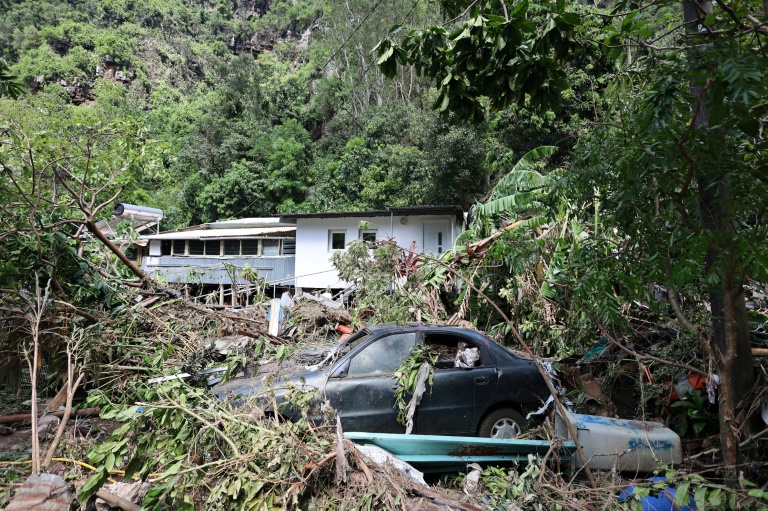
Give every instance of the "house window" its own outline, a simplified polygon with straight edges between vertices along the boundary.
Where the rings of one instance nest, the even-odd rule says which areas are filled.
[[[228,256],[236,255],[240,255],[240,240],[224,240],[224,255],[230,255]]]
[[[219,256],[221,253],[220,240],[205,240],[205,255],[210,256]]]
[[[201,240],[190,240],[188,248],[189,252],[189,255],[204,255],[205,251],[205,242]]]
[[[257,256],[258,252],[259,240],[255,239],[250,239],[246,240],[242,240],[242,255],[246,255]]]
[[[161,255],[164,256],[170,256],[172,253],[172,242],[169,240],[161,240]]]
[[[375,243],[377,238],[377,229],[371,230],[360,230],[360,239],[367,243]]]
[[[138,257],[138,252],[136,248],[134,247],[128,247],[123,251],[126,258],[132,261],[137,261]]]
[[[346,230],[329,230],[329,251],[336,250],[344,250],[346,243]]]
[[[262,251],[261,255],[266,256],[276,256],[280,255],[280,240],[270,239],[263,239],[262,242]]]
[[[173,255],[185,255],[185,252],[186,240],[173,240]]]

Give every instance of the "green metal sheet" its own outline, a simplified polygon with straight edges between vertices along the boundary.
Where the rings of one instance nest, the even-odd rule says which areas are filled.
[[[386,450],[402,460],[416,467],[431,471],[463,469],[466,463],[480,463],[484,464],[505,463],[527,460],[529,454],[543,456],[549,451],[551,443],[547,441],[511,439],[501,439],[428,435],[413,435],[357,432],[349,432],[344,435],[360,445],[371,444]],[[563,442],[563,451],[560,456],[560,460],[567,461],[575,450],[575,444],[571,442]]]

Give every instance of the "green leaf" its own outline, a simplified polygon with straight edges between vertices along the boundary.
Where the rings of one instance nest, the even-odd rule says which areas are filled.
[[[694,500],[698,509],[705,509],[706,505],[706,497],[707,489],[705,486],[701,486],[696,489],[694,496]]]
[[[127,465],[125,469],[124,479],[127,481],[131,479],[135,473],[137,473],[144,463],[144,459],[138,456],[132,459]]]
[[[442,95],[442,102],[441,100],[439,111],[441,112],[445,111],[448,107],[449,103],[449,97],[447,93],[443,92]]]
[[[384,50],[379,55],[377,62],[378,65],[382,65],[385,62],[392,56],[394,52],[394,48],[393,46],[388,44]]]
[[[689,501],[689,496],[690,482],[684,482],[678,486],[675,495],[675,501],[677,505],[682,507],[688,505]]]
[[[181,470],[182,466],[182,462],[183,461],[179,460],[164,471],[165,477],[170,476],[176,474]]]
[[[718,507],[722,504],[722,499],[723,493],[722,489],[718,488],[711,492],[708,499],[710,504],[713,506]]]
[[[108,472],[112,470],[114,468],[115,464],[115,456],[114,452],[110,452],[106,457],[104,464],[104,469]]]
[[[101,487],[107,479],[109,475],[107,471],[103,468],[101,468],[91,476],[81,488],[77,497],[80,504],[83,504],[89,500]]]

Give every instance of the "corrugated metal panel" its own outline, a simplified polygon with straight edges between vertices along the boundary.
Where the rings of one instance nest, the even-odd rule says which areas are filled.
[[[295,236],[296,227],[262,227],[260,228],[243,228],[221,229],[204,229],[181,232],[171,232],[152,235],[142,236],[142,239],[178,240],[197,239],[213,239],[239,237],[265,237],[272,236],[276,237]]]
[[[387,216],[394,215],[422,215],[426,216],[433,215],[451,215],[460,216],[464,213],[460,206],[409,206],[405,207],[391,207],[384,210],[378,210],[346,212],[299,213],[282,215],[280,219],[321,218],[343,218],[366,217]]]
[[[246,218],[208,223],[205,225],[212,229],[244,228],[257,227],[288,227],[295,226],[295,222],[284,223],[280,221],[280,218],[274,217],[266,217],[262,218]]]
[[[160,257],[145,257],[142,261],[142,268],[150,275],[162,275],[170,282],[198,284],[231,284],[231,279],[224,263],[242,268],[247,263],[271,284],[284,285],[295,285],[295,256],[248,257],[216,258],[163,256]],[[244,279],[238,279],[238,284],[247,285],[248,281]]]

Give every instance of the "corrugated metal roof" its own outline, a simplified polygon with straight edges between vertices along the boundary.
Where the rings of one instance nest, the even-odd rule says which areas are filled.
[[[296,224],[295,222],[283,223],[279,217],[259,217],[257,218],[246,218],[213,222],[205,224],[207,226],[212,229],[242,228],[249,227],[277,227],[281,226],[290,227]]]
[[[182,239],[186,240],[191,239],[207,239],[256,237],[277,236],[295,236],[296,227],[261,227],[259,228],[244,228],[222,229],[203,229],[178,232],[172,232],[143,236],[140,238],[152,240],[154,239],[167,240]]]
[[[281,216],[281,219],[316,218],[345,218],[368,217],[386,216],[395,215],[401,216],[416,215],[454,215],[458,217],[462,215],[464,210],[459,206],[409,206],[405,207],[392,207],[385,210],[378,210],[351,212],[334,212],[285,214]]]

